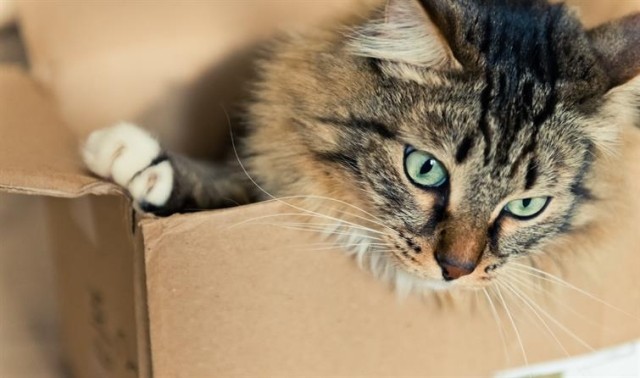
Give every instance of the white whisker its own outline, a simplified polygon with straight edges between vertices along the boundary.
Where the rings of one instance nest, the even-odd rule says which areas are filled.
[[[245,224],[249,223],[256,224],[252,222],[259,220],[271,218],[288,216],[295,217],[315,217],[323,219],[335,220],[339,222],[350,226],[350,228],[359,229],[369,232],[382,235],[388,235],[388,234],[365,226],[353,223],[335,218],[329,218],[329,217],[319,213],[279,213],[277,214],[271,214],[248,219],[232,225],[228,228],[233,228]],[[317,223],[308,223],[310,225]],[[328,224],[324,224],[325,226],[329,226]]]
[[[517,340],[519,344],[522,355],[526,367],[529,365],[528,360],[522,339],[519,331],[504,298],[502,294],[500,288],[499,283],[496,287],[498,295],[501,301],[509,319],[513,329],[516,335]]]
[[[293,225],[285,223],[255,223],[256,225],[276,227],[293,230],[300,231],[304,231],[318,233],[322,232],[324,235],[329,236],[339,235],[342,236],[353,236],[353,233],[348,232],[334,231],[330,231],[328,232],[323,229],[312,226],[305,224],[298,225],[294,224]],[[367,239],[369,240],[384,241],[383,239],[368,236]],[[336,246],[340,246],[340,243],[336,243]]]
[[[383,223],[384,221],[376,216],[359,207],[344,201],[337,199],[329,197],[316,195],[293,195],[295,196],[279,197],[280,200],[295,199],[316,199],[329,200],[349,207],[357,210],[373,218],[373,220],[368,218],[359,216],[354,214],[348,213],[347,214],[367,221],[378,225],[382,227],[388,228],[393,231],[394,230]]]
[[[535,302],[529,299],[529,303],[536,308],[539,313],[543,315],[554,324],[572,338],[583,346],[590,351],[594,351],[594,348],[587,343],[573,332],[552,316],[539,305]],[[522,291],[512,286],[512,289],[522,294]]]
[[[360,243],[355,243],[357,244],[332,245],[320,247],[312,248],[304,248],[305,251],[315,251],[332,250],[339,249],[342,247],[351,247],[360,246]],[[379,246],[384,246],[388,247],[388,245],[381,243],[369,243],[368,246],[378,247]],[[374,253],[380,251],[369,247],[368,252]]]
[[[501,273],[510,279],[512,284],[518,284],[524,287],[534,291],[539,294],[544,295],[547,299],[551,299],[554,303],[569,311],[572,315],[582,319],[593,325],[598,326],[603,326],[599,323],[581,313],[577,311],[560,299],[550,290],[544,290],[538,285],[533,285],[533,282],[527,281],[522,277],[517,276],[517,272],[513,272],[506,269]]]
[[[544,271],[527,265],[514,262],[510,262],[510,269],[539,278],[543,280],[556,283],[573,290],[588,297],[593,300],[630,317],[637,320],[640,320],[640,318],[609,303],[583,289],[580,288],[554,275]],[[519,266],[522,269],[518,269]]]
[[[533,302],[532,298],[527,298],[524,292],[518,290],[513,287],[506,282],[503,282],[504,287],[509,290],[527,306],[542,324],[548,333],[553,339],[564,353],[569,357],[571,355],[568,351],[560,341],[552,330],[546,322],[529,302]]]
[[[343,219],[336,218],[325,214],[321,214],[289,203],[274,196],[259,185],[248,172],[246,168],[239,157],[232,130],[231,126],[231,122],[228,114],[223,107],[228,123],[230,127],[230,133],[233,150],[238,163],[246,176],[256,187],[266,195],[272,199],[276,201],[284,204],[290,207],[305,213],[314,214],[336,221],[350,225],[359,226],[353,223],[347,221]]]
[[[509,364],[511,360],[507,347],[506,338],[502,324],[501,318],[498,313],[496,308],[486,288],[481,288],[490,306],[490,308],[498,329],[501,341],[504,355]]]

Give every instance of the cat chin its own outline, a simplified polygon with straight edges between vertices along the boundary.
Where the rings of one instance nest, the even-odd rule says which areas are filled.
[[[398,296],[403,298],[413,294],[424,294],[435,291],[444,291],[452,288],[454,284],[443,280],[424,278],[409,272],[387,253],[380,253],[372,249],[357,257],[361,267],[371,271],[375,277],[383,281],[391,284]]]
[[[391,256],[391,252],[372,244],[375,239],[370,236],[366,231],[350,229],[346,232],[344,223],[328,229],[326,235],[338,235],[335,240],[349,255],[353,256],[361,268],[369,271],[377,278],[392,285],[398,296],[403,298],[412,294],[423,294],[435,291],[442,291],[450,289],[455,286],[453,283],[442,280],[425,278],[419,277],[405,270],[396,259]],[[340,230],[344,232],[336,233],[335,230]]]
[[[395,276],[391,279],[397,293],[401,296],[405,296],[413,293],[422,294],[434,291],[443,291],[451,289],[455,284],[441,280],[420,278],[410,273],[405,271],[401,267],[396,267]]]

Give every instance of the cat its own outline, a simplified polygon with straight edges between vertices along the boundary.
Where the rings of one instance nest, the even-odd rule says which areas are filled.
[[[365,16],[350,16],[326,27],[280,39],[271,46],[268,57],[258,63],[259,76],[245,117],[248,131],[227,164],[201,163],[163,149],[146,131],[127,122],[91,133],[84,146],[83,159],[91,171],[126,188],[138,210],[162,215],[279,198],[333,234],[377,275],[408,291],[422,291],[490,285],[510,261],[542,251],[595,221],[609,190],[602,174],[606,161],[616,161],[621,129],[638,125],[640,88],[640,13],[586,31],[574,13],[564,5],[539,0],[388,0],[368,9]]]

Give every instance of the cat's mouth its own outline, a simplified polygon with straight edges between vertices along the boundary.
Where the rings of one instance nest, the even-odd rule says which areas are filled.
[[[433,262],[421,260],[421,261],[407,251],[400,249],[393,249],[391,254],[397,267],[403,271],[428,284],[437,284],[439,287],[445,285],[447,289],[454,286],[475,289],[479,289],[491,285],[496,278],[495,269],[488,272],[486,268],[491,265],[488,263],[480,264],[475,271],[467,276],[454,280],[448,280],[444,277],[441,269],[433,258]]]

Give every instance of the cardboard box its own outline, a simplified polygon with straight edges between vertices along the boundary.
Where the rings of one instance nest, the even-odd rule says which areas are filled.
[[[4,66],[0,71],[0,186],[1,190],[49,197],[50,237],[56,256],[66,353],[76,377],[156,376],[161,377],[362,375],[366,376],[485,375],[506,366],[521,365],[520,348],[505,312],[500,310],[510,362],[505,361],[501,339],[488,303],[474,293],[435,294],[422,300],[413,297],[400,302],[387,286],[375,280],[339,251],[310,252],[296,248],[314,240],[313,235],[248,222],[235,228],[228,226],[283,210],[278,203],[265,203],[234,209],[138,220],[117,188],[87,175],[78,161],[74,136],[62,124],[47,93],[21,70]],[[635,196],[635,215],[618,225],[589,250],[573,253],[564,265],[573,284],[597,296],[598,300],[561,285],[540,286],[549,294],[536,299],[552,317],[594,349],[640,337],[640,267],[639,202]],[[527,310],[511,298],[510,306],[530,363],[564,356],[561,350]],[[585,352],[586,347],[566,334],[550,318],[546,321],[570,353]],[[638,191],[640,148],[629,149],[629,175]],[[629,132],[627,140],[640,147],[638,131]],[[601,301],[617,306],[619,311]]]
[[[250,220],[291,211],[285,205],[272,202],[238,208],[162,218],[138,217],[118,188],[86,174],[78,157],[77,136],[120,115],[136,114],[147,105],[155,87],[135,84],[134,105],[116,97],[120,87],[102,97],[99,70],[86,68],[100,59],[79,55],[64,65],[64,57],[73,56],[37,39],[53,38],[52,30],[65,30],[64,22],[49,30],[46,23],[29,23],[29,5],[22,7],[35,72],[28,73],[14,67],[0,66],[0,190],[47,197],[50,242],[55,254],[65,354],[75,377],[357,376],[488,376],[501,369],[560,358],[621,343],[640,338],[640,205],[640,131],[626,129],[622,189],[624,209],[601,235],[593,235],[593,243],[557,251],[558,267],[544,267],[571,283],[533,282],[529,294],[537,305],[526,304],[508,295],[509,313],[494,296],[493,308],[481,292],[434,293],[423,298],[398,299],[388,286],[376,280],[338,249],[310,251],[305,246],[319,242],[318,236]],[[113,79],[120,61],[106,59],[106,81]],[[50,22],[66,19],[47,12]],[[153,82],[154,72],[138,80]],[[140,72],[144,58],[133,72]],[[123,47],[115,44],[110,51]]]

